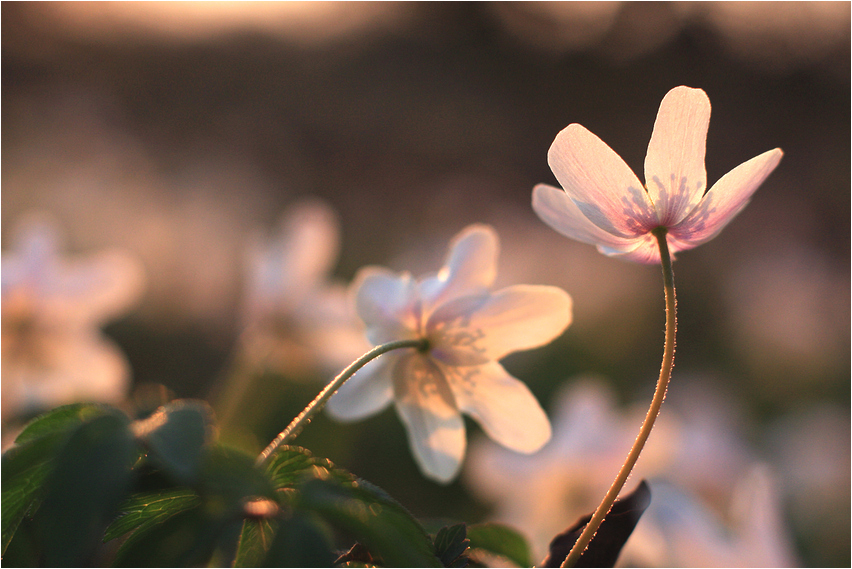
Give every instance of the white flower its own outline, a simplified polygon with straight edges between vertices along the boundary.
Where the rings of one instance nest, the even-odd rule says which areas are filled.
[[[338,257],[340,237],[339,223],[335,212],[319,199],[306,199],[291,206],[281,218],[279,229],[271,240],[256,234],[250,245],[248,253],[248,283],[243,314],[244,324],[243,345],[253,362],[296,376],[315,369],[318,364],[326,371],[338,371],[368,350],[370,346],[363,337],[363,327],[352,309],[344,284],[331,283],[330,274]]]
[[[671,253],[691,249],[715,237],[747,204],[752,194],[777,165],[783,153],[777,148],[766,152],[736,167],[721,178],[706,193],[705,149],[710,113],[710,102],[703,90],[680,86],[669,91],[661,103],[645,159],[645,182],[644,186],[621,158],[596,136],[578,124],[571,124],[558,134],[548,152],[549,165],[564,190],[540,183],[533,189],[533,208],[543,221],[562,234],[579,241],[596,245],[602,253],[644,263],[660,263],[660,256],[653,230],[659,227],[667,228],[667,241]]]
[[[530,453],[539,449],[550,437],[550,424],[543,410],[525,384],[508,374],[498,361],[511,352],[542,346],[560,335],[571,322],[572,306],[569,295],[557,287],[517,285],[494,292],[489,291],[496,277],[498,238],[491,226],[473,225],[462,231],[453,241],[444,267],[436,274],[415,280],[411,275],[374,267],[363,268],[353,283],[358,314],[366,322],[368,339],[374,346],[402,339],[424,339],[427,345],[422,351],[411,348],[391,351],[351,378],[329,402],[329,411],[340,420],[355,420],[376,413],[393,401],[406,428],[414,455],[423,473],[439,482],[448,482],[457,474],[467,446],[462,412],[477,420],[492,439],[515,451]]]
[[[652,501],[626,546],[618,565],[629,566],[686,567],[799,567],[784,520],[780,493],[773,475],[766,465],[755,463],[746,474],[736,481],[731,498],[722,514],[709,507],[694,494],[682,487],[662,481],[651,481]]]
[[[754,475],[755,461],[722,420],[714,424],[712,417],[731,418],[700,390],[661,416],[647,445],[634,470],[626,491],[631,491],[641,478],[648,478],[652,496],[650,508],[643,515],[620,557],[619,565],[644,566],[756,566],[762,558],[768,566],[787,566],[794,558],[780,509],[780,497],[766,471],[759,467]],[[646,410],[644,404],[624,411],[617,410],[614,394],[597,380],[574,380],[558,400],[552,440],[536,456],[517,456],[484,441],[473,446],[465,477],[472,492],[495,506],[494,519],[518,528],[529,536],[535,557],[542,560],[553,537],[597,507],[627,453]]]
[[[144,284],[144,272],[138,260],[123,251],[112,250],[81,258],[67,259],[59,257],[59,239],[53,222],[44,216],[33,215],[21,221],[12,237],[12,248],[2,255],[2,409],[6,419],[19,413],[27,413],[76,401],[118,402],[126,396],[130,375],[129,366],[119,348],[99,331],[100,326],[124,313],[140,298]]]

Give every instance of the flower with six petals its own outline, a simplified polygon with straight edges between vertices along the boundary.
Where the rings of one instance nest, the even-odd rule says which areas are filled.
[[[660,263],[660,256],[653,230],[662,227],[667,229],[667,243],[671,253],[691,249],[715,237],[747,204],[752,194],[779,163],[783,152],[777,148],[763,153],[741,164],[723,176],[706,193],[705,149],[710,113],[710,102],[703,90],[680,86],[669,91],[661,102],[646,156],[644,186],[621,158],[599,138],[578,124],[571,124],[558,134],[548,152],[549,165],[564,190],[540,183],[533,189],[533,208],[542,220],[560,233],[579,241],[596,245],[602,253],[644,263]]]
[[[408,348],[391,351],[357,373],[329,400],[329,412],[341,420],[356,420],[380,411],[393,401],[406,428],[415,458],[425,475],[444,483],[456,476],[467,447],[462,412],[474,418],[492,439],[517,452],[534,453],[550,439],[551,430],[548,418],[526,385],[510,375],[498,361],[511,352],[542,346],[560,335],[572,321],[572,298],[561,289],[549,286],[517,285],[492,292],[499,246],[496,232],[487,225],[472,225],[463,230],[453,241],[444,267],[436,273],[417,280],[408,273],[395,273],[379,267],[362,268],[353,284],[357,312],[366,324],[367,338],[375,346],[396,340],[423,339],[423,349]]]

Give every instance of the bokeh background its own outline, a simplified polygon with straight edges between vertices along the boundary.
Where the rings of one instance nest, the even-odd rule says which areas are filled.
[[[575,298],[575,322],[553,345],[505,359],[506,367],[525,381],[550,411],[572,378],[592,373],[614,393],[617,408],[650,400],[662,350],[663,302],[659,269],[606,258],[588,246],[565,239],[538,221],[530,206],[531,189],[538,182],[555,183],[545,158],[554,135],[576,121],[602,138],[640,174],[656,111],[665,92],[680,84],[705,89],[714,107],[706,149],[709,183],[746,159],[778,146],[786,155],[741,215],[715,241],[680,255],[675,265],[680,317],[676,367],[669,398],[673,409],[711,400],[725,409],[737,448],[773,471],[791,563],[813,566],[850,565],[850,6],[849,2],[291,3],[87,3],[2,3],[2,227],[4,240],[15,220],[30,210],[48,211],[61,222],[72,254],[118,245],[138,255],[146,266],[147,288],[140,306],[105,329],[128,357],[133,375],[132,398],[157,393],[216,400],[233,371],[244,307],[247,244],[258,229],[271,234],[286,208],[307,195],[324,199],[339,215],[341,242],[333,277],[346,283],[362,265],[378,264],[419,273],[439,267],[450,238],[470,222],[492,223],[502,238],[499,284],[530,283],[561,286]],[[298,442],[387,490],[417,515],[475,522],[489,519],[499,507],[476,491],[473,474],[444,487],[423,479],[412,461],[399,419],[390,410],[360,423],[342,426],[321,415]],[[302,370],[256,373],[223,437],[255,453],[311,399],[329,375]],[[483,435],[469,422],[471,445]]]

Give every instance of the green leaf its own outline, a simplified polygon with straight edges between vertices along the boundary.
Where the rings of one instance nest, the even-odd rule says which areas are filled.
[[[258,567],[263,563],[271,546],[279,524],[279,520],[266,518],[267,519],[248,519],[244,520],[234,564],[234,567]]]
[[[121,536],[130,531],[138,529],[143,532],[148,528],[163,522],[170,517],[185,510],[196,507],[200,504],[201,499],[193,490],[182,488],[137,494],[122,504],[119,509],[122,513],[106,530],[102,541],[106,542]]]
[[[255,466],[255,457],[247,454],[240,450],[213,444],[203,456],[197,488],[204,497],[214,497],[226,504],[230,511],[242,510],[245,499],[257,497],[263,497],[275,500],[276,496],[274,489],[267,476]]]
[[[133,430],[149,449],[151,459],[161,468],[183,483],[190,483],[197,477],[205,449],[212,441],[214,437],[213,411],[205,401],[177,400],[161,407],[147,418],[133,423]]]
[[[108,522],[115,516],[118,506],[130,487],[132,462],[135,456],[135,444],[129,429],[129,420],[122,414],[115,412],[98,417],[78,427],[58,454],[55,467],[46,480],[47,493],[39,511],[39,529],[45,548],[45,563],[50,566],[77,566],[88,564]]]
[[[77,403],[56,408],[36,417],[26,425],[15,441],[16,445],[21,445],[40,438],[61,433],[66,433],[71,429],[104,414],[114,413],[115,409],[105,405],[82,403]]]
[[[380,557],[387,566],[406,567],[442,567],[441,562],[434,554],[431,540],[417,520],[406,510],[396,502],[357,484],[347,485],[331,480],[311,480],[303,485],[297,503],[297,508],[317,513],[331,525],[349,534],[364,545],[375,556]]]
[[[466,526],[463,522],[452,526],[446,526],[440,529],[436,535],[434,541],[434,546],[435,554],[441,561],[445,567],[463,567],[467,565],[467,558],[462,556],[468,549],[469,545],[469,541],[466,537]]]
[[[55,463],[56,455],[69,438],[74,430],[85,422],[99,416],[116,411],[106,406],[83,404],[76,404],[58,408],[33,419],[16,439],[16,444],[2,456],[2,549],[4,553],[25,515],[33,515],[43,500],[46,490],[45,482]]]
[[[332,549],[328,532],[323,530],[322,524],[311,516],[295,513],[294,517],[282,520],[264,561],[260,566],[265,567],[330,567],[334,564],[336,557]]]
[[[221,531],[221,525],[212,521],[201,505],[178,512],[159,523],[148,526],[141,532],[141,528],[131,534],[118,550],[113,564],[118,567],[172,567],[205,566],[212,554]]]
[[[467,536],[470,541],[470,550],[482,550],[505,557],[519,567],[532,567],[531,552],[527,541],[519,532],[505,525],[493,523],[472,524],[467,529]]]
[[[328,459],[316,457],[308,450],[297,446],[283,446],[278,449],[268,462],[266,468],[266,473],[271,480],[276,490],[293,488],[308,478],[319,478],[326,479],[332,477],[344,482],[356,480],[354,476],[346,471],[337,467]]]

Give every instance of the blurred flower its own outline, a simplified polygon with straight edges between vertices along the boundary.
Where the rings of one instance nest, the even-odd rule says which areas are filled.
[[[6,421],[10,417],[81,400],[117,403],[125,397],[129,382],[130,371],[127,361],[114,343],[101,334],[99,327],[125,312],[141,297],[145,275],[139,261],[124,251],[112,250],[77,259],[66,259],[59,256],[60,243],[55,224],[45,216],[33,214],[22,219],[13,234],[11,250],[2,255],[2,410]]]
[[[529,537],[536,558],[543,559],[551,539],[580,517],[593,511],[597,507],[624,459],[645,413],[644,405],[618,412],[612,393],[598,380],[586,378],[572,381],[557,400],[552,439],[536,456],[524,457],[483,441],[473,445],[465,477],[472,492],[495,506],[493,519],[517,527]],[[695,517],[699,514],[724,519],[733,494],[731,489],[739,483],[753,461],[727,427],[733,417],[715,408],[728,402],[702,399],[704,393],[687,390],[690,399],[674,402],[658,420],[654,430],[631,476],[634,484],[643,478],[651,480],[652,508],[676,507],[667,502],[667,490],[658,493],[659,486],[689,497],[689,506],[680,513],[692,524],[706,523]],[[621,556],[640,564],[659,562],[662,566],[679,566],[687,561],[677,556],[668,536],[660,537],[660,526],[646,513]],[[700,412],[699,402],[706,402],[711,406]],[[714,416],[724,418],[716,423],[707,419]],[[708,562],[712,565],[721,557],[711,557]],[[720,532],[718,521],[713,531]]]
[[[325,371],[338,371],[369,350],[371,346],[364,338],[363,327],[352,309],[344,284],[330,282],[330,274],[339,253],[339,223],[335,212],[319,199],[306,199],[290,207],[281,220],[277,234],[271,240],[255,234],[248,251],[248,282],[243,314],[244,320],[243,347],[253,364],[269,367],[281,373],[297,376],[318,366]]]
[[[710,113],[710,102],[703,90],[680,86],[668,92],[660,106],[645,161],[645,187],[620,157],[596,136],[578,124],[571,124],[558,134],[548,153],[548,163],[565,191],[541,183],[533,189],[533,209],[547,224],[568,237],[597,246],[602,253],[644,263],[658,263],[660,259],[655,236],[650,232],[659,227],[668,228],[667,239],[671,254],[693,248],[715,237],[733,217],[743,209],[756,189],[778,164],[782,155],[780,148],[768,151],[731,170],[706,192],[705,145]]]
[[[724,515],[715,512],[687,489],[667,482],[652,482],[652,500],[625,549],[618,565],[627,566],[688,567],[789,567],[798,565],[791,548],[791,542],[783,520],[780,497],[773,477],[766,466],[757,464],[733,487],[733,496]]]
[[[580,517],[594,510],[608,488],[632,442],[641,420],[633,421],[614,412],[614,396],[602,382],[590,378],[574,381],[558,400],[554,418],[553,438],[539,453],[530,457],[521,456],[483,441],[472,446],[470,461],[464,475],[473,493],[496,506],[494,520],[516,526],[528,536],[537,559],[543,559],[551,539]],[[635,481],[660,461],[667,460],[650,445],[665,431],[661,417],[646,449],[639,461],[632,477]]]
[[[571,322],[571,299],[563,290],[548,286],[516,285],[494,292],[489,291],[495,279],[499,244],[497,234],[489,225],[471,225],[454,238],[444,267],[437,273],[416,280],[408,273],[397,274],[379,267],[364,267],[353,282],[358,313],[367,325],[367,337],[374,346],[401,339],[424,339],[427,343],[424,350],[407,349],[393,351],[376,361],[376,365],[351,378],[329,402],[330,412],[340,419],[353,420],[374,414],[395,400],[397,411],[406,426],[414,455],[424,474],[440,482],[448,482],[457,474],[466,448],[465,429],[461,411],[476,419],[490,437],[510,449],[527,453],[536,452],[550,437],[550,422],[527,386],[507,373],[497,360],[512,352],[542,346],[561,334]]]

